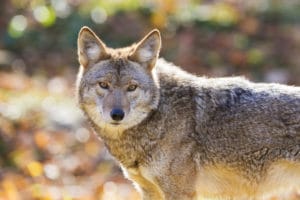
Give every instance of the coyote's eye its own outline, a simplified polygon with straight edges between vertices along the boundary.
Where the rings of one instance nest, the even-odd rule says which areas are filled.
[[[104,89],[108,89],[109,87],[107,83],[105,82],[99,82],[99,86]]]
[[[127,91],[132,91],[136,90],[137,86],[136,84],[132,84],[128,86]]]

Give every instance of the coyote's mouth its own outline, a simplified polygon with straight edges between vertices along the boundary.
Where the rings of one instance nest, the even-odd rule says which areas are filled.
[[[120,123],[116,122],[111,122],[110,124],[114,125],[115,126],[120,125]]]

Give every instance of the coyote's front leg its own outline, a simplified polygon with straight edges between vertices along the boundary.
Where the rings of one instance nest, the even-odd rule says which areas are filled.
[[[165,195],[159,186],[153,180],[149,180],[149,176],[148,178],[142,175],[141,171],[138,169],[137,168],[133,169],[132,168],[128,170],[124,170],[125,174],[126,175],[127,175],[129,179],[136,183],[137,189],[141,192],[142,196],[142,200],[166,200]]]
[[[142,193],[142,200],[166,200],[161,194],[156,191],[151,191],[143,190]]]

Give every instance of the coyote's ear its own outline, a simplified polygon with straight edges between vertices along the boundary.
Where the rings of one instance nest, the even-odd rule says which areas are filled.
[[[158,58],[160,49],[161,47],[161,39],[160,32],[156,29],[154,29],[148,34],[137,44],[135,49],[131,56],[128,58],[130,59],[137,62],[142,64],[142,65],[147,67],[150,70],[154,67]]]
[[[79,62],[83,67],[87,67],[89,64],[94,63],[101,60],[102,59],[106,59],[108,56],[105,45],[90,28],[89,28],[85,26],[83,27],[82,27],[79,33],[78,40],[78,54]]]

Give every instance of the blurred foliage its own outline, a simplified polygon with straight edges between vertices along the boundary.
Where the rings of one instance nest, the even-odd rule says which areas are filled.
[[[30,74],[41,73],[47,76],[77,72],[76,43],[78,31],[84,24],[94,29],[109,46],[116,47],[128,45],[136,41],[153,28],[158,28],[162,31],[163,47],[162,56],[192,72],[211,76],[244,75],[255,81],[279,82],[290,84],[300,84],[300,60],[298,54],[300,50],[300,1],[294,0],[254,0],[250,1],[228,0],[201,0],[114,0],[110,1],[98,0],[12,0],[3,2],[0,11],[0,35],[1,39],[0,48],[0,65],[2,69],[24,71]]]
[[[107,153],[101,141],[87,128],[74,100],[74,83],[78,65],[76,51],[77,33],[83,25],[90,26],[110,47],[118,47],[128,45],[136,41],[153,28],[158,28],[162,31],[163,46],[161,56],[193,73],[209,76],[220,76],[243,75],[255,81],[277,82],[300,85],[300,0],[253,0],[249,1],[233,0],[89,0],[3,0],[0,7],[0,200],[39,199],[139,199],[138,195],[128,181],[123,178],[116,164]],[[296,193],[291,195],[288,199],[300,199]]]

